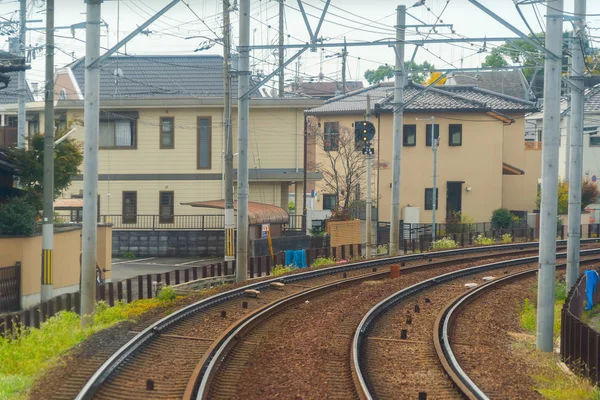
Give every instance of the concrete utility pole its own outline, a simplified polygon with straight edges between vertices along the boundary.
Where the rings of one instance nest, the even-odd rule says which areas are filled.
[[[405,29],[406,7],[400,4],[397,8],[396,38],[397,42],[394,48],[396,55],[394,97],[393,139],[392,160],[392,179],[390,225],[390,235],[389,252],[390,256],[394,256],[398,254],[398,243],[400,234],[399,230],[400,216],[400,195],[401,173],[401,158],[403,126],[403,113],[404,101],[403,97],[404,87],[404,51]]]
[[[231,48],[230,33],[230,4],[229,0],[223,0],[223,35],[224,57],[224,133],[226,146],[225,153],[225,261],[231,261],[235,259],[235,252],[234,248],[235,234],[233,178],[233,157],[232,112],[231,89],[231,76],[230,53]]]
[[[372,158],[370,152],[365,155],[366,171],[366,234],[366,259],[371,259],[373,251],[372,246],[372,191],[371,187],[372,169]],[[367,94],[366,101],[367,102],[365,116],[366,121],[370,121],[371,111],[371,98],[369,94]],[[365,144],[370,148],[370,141]]]
[[[579,274],[580,252],[581,196],[582,179],[584,107],[584,56],[583,52],[584,46],[586,0],[575,0],[574,14],[576,21],[570,44],[570,51],[572,55],[572,67],[569,71],[569,77],[573,84],[571,100],[571,109],[569,121],[569,149],[570,155],[568,163],[570,164],[569,172],[568,237],[566,282],[568,290],[574,285]]]
[[[52,298],[53,292],[52,287],[53,241],[53,220],[54,178],[54,132],[55,128],[54,121],[54,0],[47,0],[46,7],[47,11],[46,20],[46,54],[45,77],[45,119],[44,142],[44,155],[43,204],[42,247],[42,264],[41,301],[45,301]]]
[[[346,95],[346,63],[348,52],[347,54],[346,37],[344,37],[344,47],[342,51],[342,93]]]
[[[237,243],[236,282],[246,281],[248,262],[248,200],[249,194],[248,161],[249,123],[249,108],[250,94],[246,95],[249,89],[250,68],[249,63],[250,9],[250,0],[240,0],[239,21],[239,40],[238,93],[239,98],[238,103],[238,203],[237,224],[238,228]]]
[[[101,6],[102,0],[86,0],[87,4],[86,25],[85,87],[84,124],[85,133],[84,142],[84,182],[83,215],[81,283],[81,323],[85,328],[92,320],[91,316],[95,310],[96,284],[97,221],[98,179],[99,127],[100,98],[99,94],[100,86],[100,64],[94,62],[100,57],[100,40]]]
[[[278,64],[280,68],[285,62],[284,51],[284,7],[284,0],[279,0],[279,37]],[[278,97],[284,97],[284,69],[286,68],[281,68],[279,74],[279,90]]]
[[[537,349],[546,352],[551,352],[553,348],[554,299],[556,256],[557,206],[558,176],[559,142],[560,137],[559,120],[560,110],[561,66],[563,11],[563,0],[555,0],[547,5],[545,50],[552,54],[546,54],[544,76],[544,115],[543,122],[544,142],[542,152],[542,177],[541,196],[539,262],[537,309]]]
[[[26,111],[25,107],[26,93],[26,73],[25,70],[18,72],[18,125],[17,134],[18,132],[17,144],[18,148],[25,148],[26,142]],[[27,4],[26,0],[20,0],[20,5],[19,48],[19,56],[24,57],[26,56],[26,22]]]

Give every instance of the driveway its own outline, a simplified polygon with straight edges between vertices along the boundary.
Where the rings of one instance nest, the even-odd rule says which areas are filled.
[[[179,269],[181,270],[193,267],[208,265],[223,262],[223,258],[187,258],[165,257],[150,257],[148,258],[132,259],[118,258],[114,258],[112,264],[112,281],[115,282],[126,279],[135,277],[141,275],[163,273]]]

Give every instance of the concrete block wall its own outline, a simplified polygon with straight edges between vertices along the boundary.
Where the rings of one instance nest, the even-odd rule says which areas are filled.
[[[190,256],[199,257],[215,257],[224,255],[224,232],[220,230],[194,231],[179,231],[175,230],[153,231],[129,230],[113,230],[112,251],[114,257],[121,257],[128,253],[132,253],[137,257],[175,256],[180,257]]]

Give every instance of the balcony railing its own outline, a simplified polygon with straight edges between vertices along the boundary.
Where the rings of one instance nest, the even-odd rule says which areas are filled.
[[[536,141],[534,142],[530,141],[526,141],[525,144],[525,150],[541,150],[542,148],[542,142],[538,142]]]
[[[109,223],[113,225],[113,229],[132,230],[213,230],[224,229],[224,215],[172,215],[168,216],[164,215],[141,215],[101,215],[101,223]]]

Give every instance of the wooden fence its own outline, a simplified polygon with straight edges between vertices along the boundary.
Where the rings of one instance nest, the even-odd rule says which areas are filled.
[[[156,294],[153,283],[162,283],[167,286],[183,283],[202,278],[225,276],[235,274],[236,262],[232,261],[172,271],[168,273],[140,275],[136,277],[117,282],[105,283],[96,287],[96,301],[106,301],[109,306],[121,301],[127,303],[140,299],[154,298]],[[60,311],[69,310],[80,314],[80,293],[76,292],[55,297],[36,306],[21,312],[9,314],[0,317],[0,335],[13,335],[19,330],[25,327],[34,327],[38,328],[40,324]],[[341,246],[334,248],[312,249],[306,251],[307,259],[307,265],[311,265],[318,257],[333,257],[337,259],[348,259],[360,255],[362,251],[362,244]],[[249,259],[248,276],[252,278],[270,276],[272,268],[276,265],[284,265],[286,253],[282,252],[272,256],[254,257]]]
[[[563,306],[561,313],[561,320],[560,353],[563,361],[574,371],[583,376],[590,378],[596,385],[600,384],[600,333],[589,326],[581,320],[586,298],[585,292],[587,281],[586,276],[582,275],[578,280],[576,284],[571,290]],[[600,282],[596,288],[596,292],[593,297],[594,304],[597,304],[600,299]]]
[[[18,311],[21,307],[20,298],[21,300],[21,292],[20,288],[21,280],[21,263],[17,262],[14,266],[0,268],[0,313],[5,313],[14,311]]]

